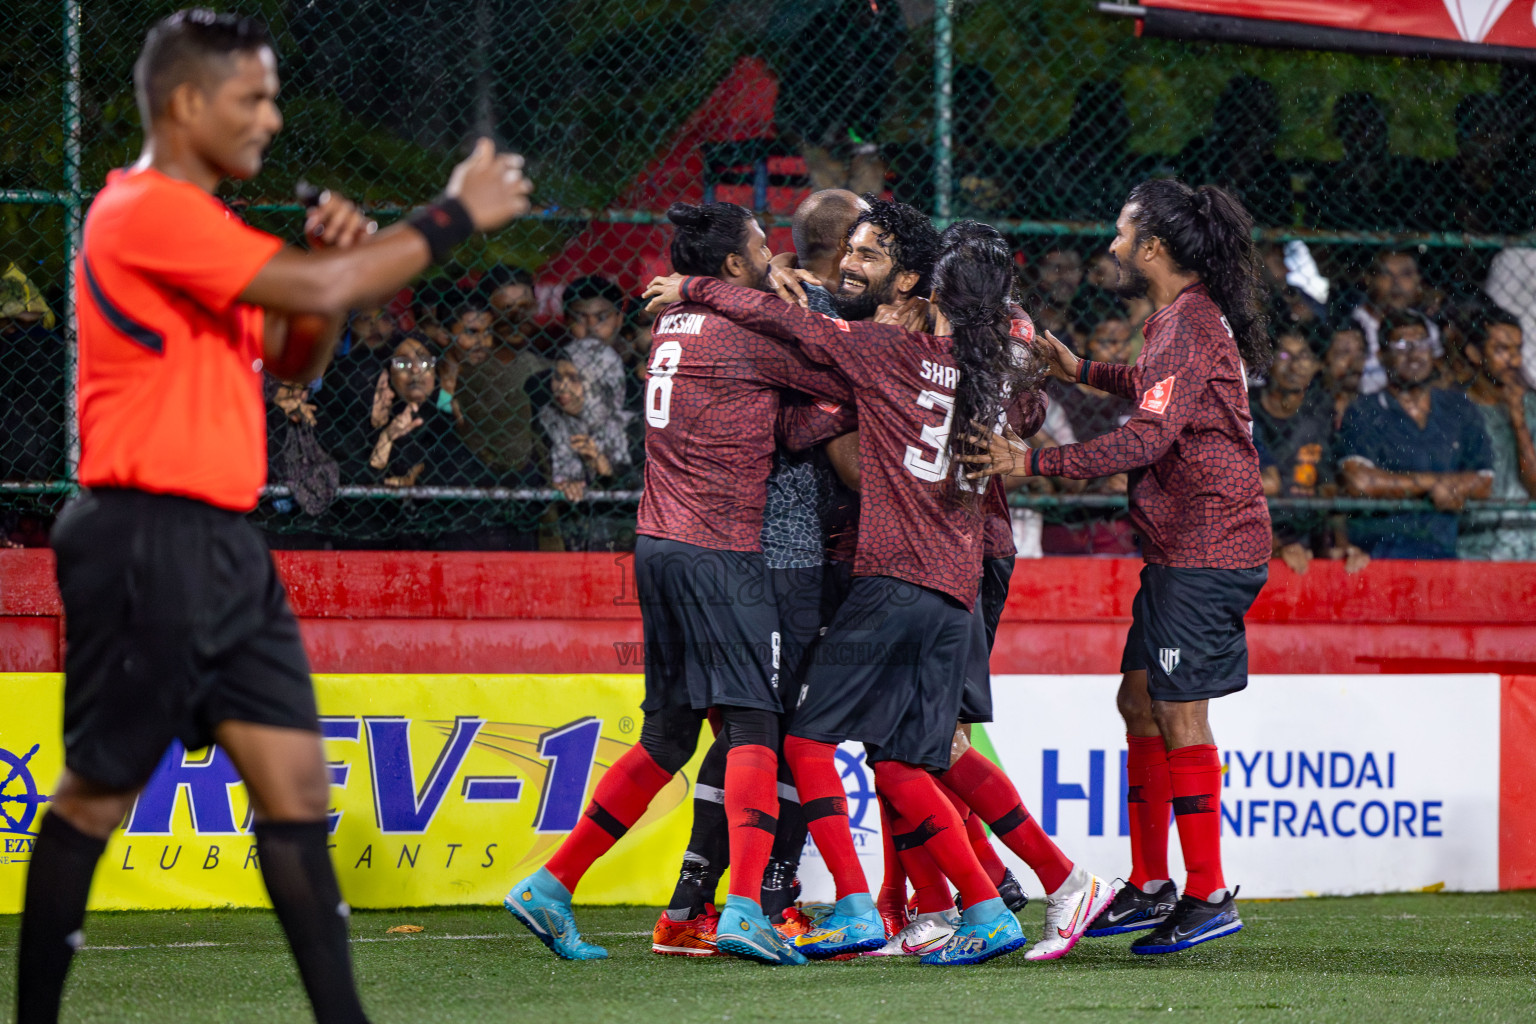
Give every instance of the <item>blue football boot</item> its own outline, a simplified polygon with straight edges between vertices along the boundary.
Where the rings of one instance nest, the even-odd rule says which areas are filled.
[[[884,924],[869,893],[857,893],[838,900],[830,914],[818,922],[810,932],[796,937],[796,949],[808,957],[819,960],[829,959],[847,954],[855,954],[883,948],[887,941]]]
[[[716,948],[720,952],[775,965],[803,965],[807,963],[806,958],[786,943],[768,921],[759,904],[748,897],[729,895],[716,927]]]
[[[512,888],[504,900],[503,906],[554,953],[566,960],[597,960],[609,957],[605,948],[583,941],[575,924],[570,892],[546,869],[542,868]]]
[[[1142,955],[1180,952],[1196,945],[1240,931],[1243,926],[1235,906],[1236,889],[1211,894],[1222,898],[1211,900],[1201,900],[1185,894],[1179,897],[1175,909],[1168,919],[1154,930],[1131,944],[1131,952]]]
[[[1175,885],[1171,880],[1162,880],[1144,890],[1128,883],[1118,890],[1112,903],[1094,919],[1085,933],[1086,937],[1095,938],[1157,928],[1165,923],[1173,914],[1178,897]]]
[[[966,908],[962,913],[962,924],[942,949],[925,955],[919,960],[922,965],[951,966],[978,964],[1026,946],[1027,942],[1017,919],[1001,898],[993,898]]]

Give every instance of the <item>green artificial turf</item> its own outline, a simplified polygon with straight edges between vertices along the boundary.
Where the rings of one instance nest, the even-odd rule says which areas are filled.
[[[1126,949],[1134,936],[1085,941],[1062,962],[1032,965],[1017,954],[976,968],[928,969],[908,958],[770,968],[733,960],[685,960],[651,955],[648,936],[657,912],[646,908],[591,908],[577,911],[584,934],[611,949],[608,962],[559,962],[499,909],[357,912],[352,919],[355,961],[365,1003],[376,1024],[435,1022],[673,1022],[778,1020],[923,1022],[1062,1021],[1343,1021],[1353,1024],[1431,1020],[1536,1021],[1536,891],[1494,895],[1411,895],[1241,904],[1246,931],[1178,955],[1135,957]],[[93,914],[66,996],[64,1020],[161,1024],[308,1020],[307,1006],[275,919],[265,912]],[[17,917],[0,917],[0,1006],[13,1007]],[[1026,934],[1039,935],[1043,910],[1034,904],[1023,913]],[[420,935],[386,935],[395,924],[423,925]]]

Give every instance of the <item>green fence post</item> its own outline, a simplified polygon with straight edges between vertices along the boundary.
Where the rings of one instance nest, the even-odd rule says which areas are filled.
[[[933,213],[942,227],[947,226],[951,217],[951,199],[953,160],[952,138],[953,106],[952,86],[953,78],[953,0],[940,0],[935,7],[935,70],[934,74],[935,116],[934,144],[935,150],[935,201]]]
[[[80,244],[83,200],[81,137],[81,97],[80,0],[63,0],[65,58],[67,69],[63,94],[65,188],[63,197],[66,213],[66,228],[64,244],[66,296],[65,301],[65,400],[66,478],[72,484],[77,480],[80,449],[76,411],[76,395],[78,348],[78,319],[75,300],[75,258]]]

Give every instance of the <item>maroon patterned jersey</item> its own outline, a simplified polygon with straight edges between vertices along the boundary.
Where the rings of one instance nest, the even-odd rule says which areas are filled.
[[[838,373],[810,362],[802,353],[735,324],[702,306],[682,302],[665,308],[655,321],[645,401],[646,459],[637,533],[718,550],[759,551],[767,477],[772,464],[781,387],[835,402],[851,402],[849,386]]]
[[[983,538],[984,558],[988,559],[1013,557],[1016,553],[1006,490],[999,479],[993,478],[984,496],[982,506],[985,517]],[[1009,426],[1021,437],[1027,440],[1039,432],[1044,422],[1047,409],[1047,398],[1039,391],[1026,391],[1017,396],[1005,411]]]
[[[1087,442],[1038,451],[1036,466],[1040,474],[1085,480],[1128,471],[1130,511],[1147,562],[1175,567],[1250,568],[1267,563],[1271,552],[1271,529],[1251,427],[1244,368],[1229,326],[1204,286],[1196,283],[1145,322],[1145,345],[1135,366],[1086,362],[1084,383],[1135,402],[1134,414],[1123,426]]]
[[[852,402],[840,403],[822,400],[806,403],[780,406],[777,433],[778,440],[788,451],[799,452],[857,429],[856,411]]]
[[[978,594],[982,554],[980,517],[950,500],[952,470],[946,453],[957,374],[948,339],[884,324],[839,321],[786,303],[773,296],[706,278],[687,278],[682,288],[685,299],[712,307],[744,327],[797,344],[812,361],[836,367],[851,383],[858,422],[861,493],[855,576],[891,576],[945,593],[971,609]]]

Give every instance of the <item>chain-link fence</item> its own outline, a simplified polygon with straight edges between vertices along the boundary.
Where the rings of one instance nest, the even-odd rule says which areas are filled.
[[[837,186],[892,195],[946,220],[972,216],[998,224],[1015,240],[1025,303],[1040,324],[1095,358],[1134,360],[1147,304],[1114,296],[1103,251],[1125,192],[1142,177],[1172,174],[1237,190],[1261,225],[1280,360],[1254,391],[1256,432],[1266,447],[1280,539],[1326,551],[1368,536],[1396,520],[1339,500],[1342,457],[1398,450],[1392,469],[1429,473],[1494,468],[1493,498],[1524,503],[1536,490],[1536,468],[1502,319],[1536,341],[1536,78],[1525,68],[1137,39],[1132,21],[1098,14],[1090,0],[539,0],[381,3],[251,0],[277,36],[286,123],[259,178],[224,195],[256,225],[297,240],[302,216],[292,186],[300,177],[350,195],[384,223],[436,193],[469,138],[483,134],[527,155],[537,187],[535,215],[472,245],[382,308],[354,312],[334,366],[307,389],[269,385],[271,486],[254,516],[280,544],[608,549],[629,545],[644,456],[641,404],[649,327],[634,295],[668,264],[664,210],[672,201],[733,200],[761,212],[775,251],[790,249],[788,217],[810,190]],[[71,264],[80,218],[109,169],[134,160],[140,135],[129,73],[146,27],[177,5],[146,0],[2,0],[9,29],[0,49],[0,504],[12,542],[42,543],[49,517],[73,486]],[[1122,478],[1079,484],[1044,481],[1015,499],[1039,510],[1019,531],[1048,552],[1129,553]],[[1397,361],[1421,344],[1430,350],[1435,384],[1470,401],[1383,439],[1390,417],[1347,423],[1352,396],[1393,393]],[[1129,411],[1104,395],[1053,385],[1052,439],[1083,440],[1118,424]],[[1525,557],[1526,513],[1506,509],[1462,518],[1462,540],[1482,531],[1485,557]],[[413,403],[421,421],[380,456],[379,439]],[[1485,449],[1451,433],[1483,421]]]

